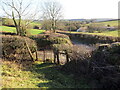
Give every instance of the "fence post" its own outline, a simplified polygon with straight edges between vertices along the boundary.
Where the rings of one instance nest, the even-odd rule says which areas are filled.
[[[56,53],[54,51],[54,63],[56,63]]]
[[[56,54],[57,60],[57,64],[60,64],[59,57],[59,52],[58,50]]]
[[[67,50],[65,50],[66,60],[67,64],[69,61],[69,56]]]

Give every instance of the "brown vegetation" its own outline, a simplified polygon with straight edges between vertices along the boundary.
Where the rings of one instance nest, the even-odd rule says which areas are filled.
[[[80,49],[77,48],[77,51],[75,47],[73,51],[71,57],[72,55],[71,61],[62,66],[62,70],[66,71],[66,72],[74,74],[76,76],[80,77],[80,76],[84,77],[88,79],[88,83],[94,87],[105,88],[120,88],[119,86],[120,80],[120,74],[119,76],[120,70],[119,66],[120,64],[120,42],[116,42],[118,43],[107,44],[103,44],[101,45],[93,51],[90,50],[85,48],[86,47],[79,47]]]
[[[2,35],[0,36],[2,39],[2,45],[1,43],[2,49],[3,57],[13,60],[17,60],[15,59],[20,60],[31,60],[33,57],[32,58],[30,54],[34,53],[35,52],[36,52],[37,47],[35,41],[30,39],[26,37],[14,36],[6,35]]]
[[[85,34],[77,33],[78,34],[74,33],[69,33],[58,31],[58,33],[65,34],[69,36],[69,37],[73,39],[77,39],[82,42],[89,43],[87,44],[91,43],[89,44],[103,43],[107,43],[120,42],[120,37],[104,36],[100,35],[102,36],[98,35]]]

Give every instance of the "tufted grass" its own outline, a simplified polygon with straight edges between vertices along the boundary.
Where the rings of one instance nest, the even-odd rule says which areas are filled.
[[[37,61],[31,64],[24,65],[24,67],[22,67],[23,65],[21,64],[19,65],[11,61],[3,61],[2,70],[2,88],[73,88],[77,87],[84,88],[88,88],[90,87],[86,84],[85,79],[79,79],[81,80],[76,79],[73,75],[69,75],[66,73],[58,69],[60,68],[54,64],[50,63],[45,63],[39,62]]]

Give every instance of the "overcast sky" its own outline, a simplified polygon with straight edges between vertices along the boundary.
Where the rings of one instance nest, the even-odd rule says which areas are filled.
[[[80,18],[84,19],[99,18],[116,18],[117,20],[118,16],[118,4],[119,0],[56,0],[60,2],[63,8],[63,13],[64,19],[82,19]],[[40,0],[40,2],[42,2],[45,0]],[[1,9],[0,12],[2,13]],[[24,0],[26,1],[28,0]]]
[[[120,0],[59,0],[63,6],[64,10],[64,17],[69,19],[70,18],[77,18],[75,19],[80,18],[118,18],[118,3]]]

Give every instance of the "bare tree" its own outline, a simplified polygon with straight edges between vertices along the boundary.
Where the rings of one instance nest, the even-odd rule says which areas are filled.
[[[61,16],[62,18],[62,8],[60,3],[55,1],[47,1],[49,2],[44,2],[42,6],[43,20],[49,20],[50,21],[51,31],[52,29],[54,33],[56,29],[56,27],[57,21],[60,20]]]
[[[14,24],[16,28],[17,35],[21,35],[19,36],[23,35],[24,30],[22,26],[21,28],[21,24],[22,20],[27,18],[26,22],[24,26],[27,27],[29,23],[33,20],[33,17],[34,19],[36,14],[37,13],[33,12],[33,8],[31,7],[32,5],[31,6],[32,2],[31,1],[23,2],[26,0],[3,0],[1,4],[3,10],[8,17],[12,18],[12,19],[14,22]]]
[[[8,17],[12,18],[12,19],[14,22],[14,24],[16,28],[17,35],[23,36],[24,34],[25,36],[25,33],[24,28],[28,26],[35,18],[35,17],[38,12],[37,7],[32,8],[33,4],[32,6],[32,1],[35,1],[33,0],[25,2],[27,0],[3,0],[2,3],[0,2],[1,5],[3,10]],[[34,58],[30,49],[25,38],[22,38],[25,40],[26,46],[28,50],[30,56],[33,61],[34,59]],[[23,28],[21,25],[24,23],[22,22],[24,19],[25,25],[24,25],[25,27]],[[37,49],[36,51],[36,60],[37,58]]]

